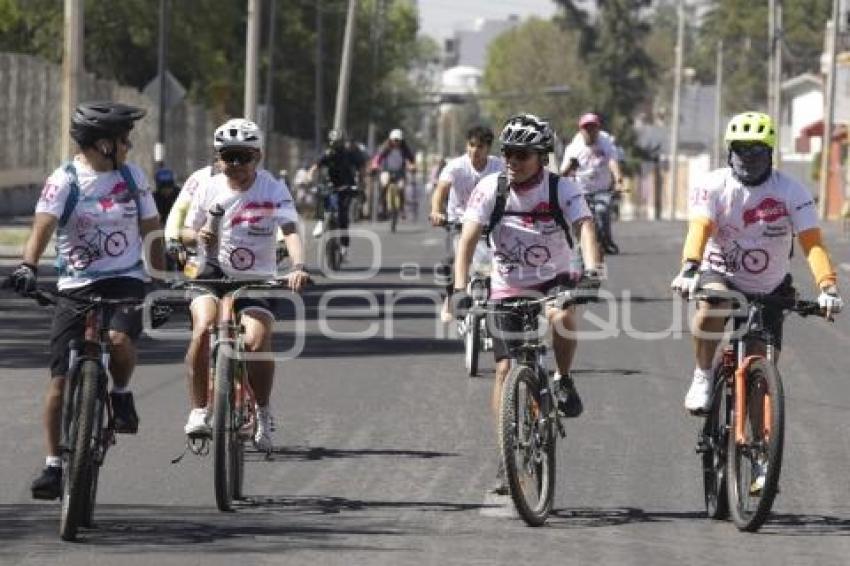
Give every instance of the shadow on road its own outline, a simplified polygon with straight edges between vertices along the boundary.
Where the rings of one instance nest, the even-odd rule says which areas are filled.
[[[420,450],[392,449],[344,449],[317,447],[296,446],[294,447],[276,447],[270,456],[269,460],[281,460],[314,461],[328,459],[343,459],[384,456],[404,458],[427,459],[459,456],[455,453]],[[259,459],[264,459],[258,453]]]
[[[572,508],[554,509],[547,524],[554,528],[586,528],[605,527],[641,523],[664,522],[679,520],[700,519],[705,518],[705,512],[651,512],[638,508],[625,507],[619,508]]]
[[[800,514],[772,514],[759,532],[763,534],[787,536],[850,536],[850,518],[842,518],[824,515]]]
[[[351,499],[343,497],[323,496],[271,496],[253,495],[239,503],[240,508],[250,508],[255,507],[268,510],[279,509],[311,513],[336,514],[346,511],[362,511],[378,509],[418,509],[424,511],[438,511],[442,512],[475,511],[494,506],[490,504],[431,501],[384,501]]]

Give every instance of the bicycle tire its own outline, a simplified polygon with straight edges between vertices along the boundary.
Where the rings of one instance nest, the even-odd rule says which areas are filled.
[[[465,358],[465,365],[469,378],[478,375],[479,356],[481,349],[481,334],[480,323],[482,316],[471,314],[467,318],[467,325],[466,332],[464,336]]]
[[[91,486],[91,438],[94,421],[95,405],[100,367],[94,360],[86,359],[80,363],[75,387],[69,393],[75,396],[71,405],[74,415],[70,420],[68,440],[71,451],[67,454],[64,469],[62,501],[60,515],[60,538],[67,541],[75,540],[78,529],[81,525],[85,508],[88,504]]]
[[[712,403],[709,414],[705,418],[702,435],[704,444],[702,458],[704,497],[707,516],[715,520],[723,520],[728,518],[729,513],[727,487],[727,464],[726,453],[728,445],[729,424],[731,417],[730,393],[726,383],[726,376],[718,369],[714,378],[714,390]]]
[[[213,452],[214,468],[214,483],[216,504],[220,511],[232,511],[233,493],[233,472],[231,450],[235,432],[232,427],[233,409],[233,392],[234,360],[228,355],[229,345],[220,342],[216,355],[216,366],[214,376]]]
[[[245,422],[246,404],[248,400],[245,392],[243,380],[247,378],[247,370],[243,361],[237,361],[237,365],[239,372],[233,385],[233,397],[239,401],[234,404],[231,424],[233,432],[230,436],[231,442],[230,458],[232,471],[231,478],[231,492],[233,500],[239,500],[243,498],[244,470],[244,440],[240,433]]]
[[[553,505],[555,485],[555,434],[553,421],[547,419],[544,430],[539,429],[540,421],[534,413],[540,411],[540,400],[538,383],[534,371],[528,366],[518,365],[510,371],[503,386],[499,426],[499,441],[511,498],[520,517],[530,526],[540,526],[545,523]],[[530,472],[537,494],[536,501],[529,501],[525,482],[521,476],[523,471]],[[518,465],[517,456],[521,448],[524,452],[519,455],[523,458],[522,466]],[[528,445],[522,448],[521,442]]]
[[[99,472],[102,463],[93,456],[91,461],[90,472],[89,491],[83,512],[81,522],[82,526],[89,528],[94,526],[94,511],[96,503]],[[98,394],[95,401],[95,408],[94,425],[92,433],[92,455],[97,454],[97,450],[103,446],[104,420],[105,417],[104,404],[105,393],[103,384],[99,382],[98,387]]]
[[[729,483],[728,490],[730,512],[736,526],[740,531],[754,532],[761,527],[769,515],[777,492],[782,460],[784,433],[784,397],[781,379],[774,365],[762,357],[750,362],[746,372],[746,389],[747,409],[744,430],[745,437],[743,446],[737,446],[734,434],[730,434],[728,454]],[[756,495],[752,492],[753,452],[757,453],[767,467],[763,485]],[[769,406],[771,414],[766,418],[770,433],[765,440],[761,438],[765,423],[764,412]]]
[[[391,232],[396,232],[397,228],[399,212],[399,208],[398,189],[394,182],[387,187],[387,206],[390,216],[390,226]]]

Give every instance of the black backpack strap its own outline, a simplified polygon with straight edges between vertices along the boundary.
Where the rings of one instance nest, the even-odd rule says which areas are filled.
[[[550,172],[549,177],[549,207],[551,216],[559,227],[563,230],[569,247],[573,249],[574,245],[569,226],[564,216],[563,211],[560,205],[558,197],[558,187],[561,177],[555,174]]]
[[[493,211],[492,211],[488,225],[485,229],[484,234],[486,242],[491,246],[490,236],[495,227],[501,220],[504,215],[507,201],[508,191],[508,181],[504,173],[498,175],[496,194],[496,199]]]

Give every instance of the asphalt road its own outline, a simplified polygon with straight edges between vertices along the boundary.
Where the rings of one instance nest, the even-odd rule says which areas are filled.
[[[133,387],[142,422],[138,436],[120,436],[101,474],[96,529],[83,532],[79,544],[57,540],[58,504],[31,500],[28,481],[43,462],[40,417],[46,364],[49,311],[3,294],[0,310],[0,564],[135,565],[318,564],[516,564],[531,561],[564,564],[850,564],[850,442],[846,433],[850,407],[848,318],[832,324],[789,317],[781,366],[787,394],[786,450],[779,496],[772,517],[759,534],[739,534],[732,524],[704,519],[699,458],[694,452],[698,421],[686,415],[681,405],[692,366],[690,343],[676,321],[681,312],[668,293],[684,228],[680,223],[629,223],[616,226],[623,254],[610,260],[610,292],[623,301],[615,306],[614,337],[582,342],[576,361],[576,379],[587,409],[580,419],[568,422],[568,438],[559,445],[556,508],[546,527],[531,529],[513,515],[509,501],[487,495],[496,471],[495,437],[488,407],[493,361],[485,357],[483,377],[463,377],[461,344],[437,321],[431,268],[442,253],[442,231],[407,224],[391,238],[382,224],[375,229],[382,248],[375,276],[364,279],[353,272],[372,263],[366,239],[355,241],[344,281],[322,280],[305,295],[306,340],[299,357],[279,363],[272,403],[280,425],[272,459],[252,455],[247,465],[246,499],[234,513],[222,514],[215,509],[210,459],[188,455],[178,464],[170,463],[184,448],[182,429],[188,409],[182,365],[185,340],[143,340]],[[848,262],[849,242],[833,236],[831,249],[839,262]],[[283,322],[279,350],[293,345],[292,324]],[[323,306],[320,299],[330,291],[357,290],[362,296],[337,296]],[[602,316],[606,308],[595,305],[586,316]],[[810,278],[800,270],[804,290],[809,291]]]

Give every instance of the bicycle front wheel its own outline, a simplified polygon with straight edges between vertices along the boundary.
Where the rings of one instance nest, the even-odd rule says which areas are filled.
[[[529,526],[540,526],[544,524],[552,508],[555,486],[555,433],[552,421],[543,417],[538,381],[533,370],[527,366],[518,365],[508,374],[503,387],[499,429],[499,440],[511,498],[518,513]]]
[[[216,503],[219,510],[224,511],[231,511],[234,497],[233,489],[236,482],[234,467],[233,447],[238,435],[238,430],[233,427],[234,411],[234,371],[236,362],[233,358],[232,345],[225,343],[220,343],[216,355],[216,364],[214,376],[213,452],[214,458],[214,480]]]
[[[777,492],[781,468],[784,436],[784,397],[781,379],[774,365],[762,357],[750,363],[744,375],[745,382],[739,390],[744,392],[744,399],[735,396],[733,414],[743,406],[744,411],[743,433],[737,441],[734,430],[729,434],[728,467],[730,476],[728,489],[729,505],[734,523],[742,531],[757,531],[768,517]]]
[[[701,442],[704,494],[706,512],[709,518],[719,520],[726,519],[728,515],[727,472],[727,451],[731,408],[729,391],[724,373],[716,373],[713,381],[714,385],[711,409],[705,420],[702,433]]]
[[[60,537],[64,540],[75,540],[78,528],[82,525],[88,514],[87,507],[93,505],[91,479],[92,457],[92,434],[95,424],[95,408],[97,397],[100,367],[94,360],[84,360],[80,363],[78,375],[73,378],[73,387],[65,393],[72,395],[71,409],[74,413],[70,420],[70,429],[67,436],[70,452],[65,455],[63,478],[63,489],[60,519]]]

